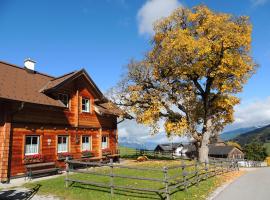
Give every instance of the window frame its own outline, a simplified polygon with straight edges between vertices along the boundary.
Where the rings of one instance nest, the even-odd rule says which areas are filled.
[[[69,95],[64,93],[59,93],[58,95],[58,99],[67,107],[65,108],[69,108],[70,104],[69,106]],[[67,99],[67,104],[66,106],[62,100],[61,96],[64,97],[64,95]]]
[[[87,113],[91,113],[91,103],[90,98],[84,97],[82,97],[81,106],[81,108],[82,112]],[[84,101],[87,100],[88,102],[88,110],[86,109],[83,109],[83,106],[86,108],[86,103],[83,103],[83,101]]]
[[[82,135],[81,140],[81,151],[91,151],[92,149],[92,136],[88,135]],[[89,144],[89,149],[84,149],[84,145],[82,144]],[[83,142],[83,138],[88,138],[88,143]]]
[[[68,153],[69,151],[69,135],[58,135],[57,138],[57,153]],[[66,147],[67,145],[66,149],[68,150],[64,151],[59,151],[59,139],[60,137],[63,138],[65,137],[66,139]],[[61,144],[65,144],[63,142],[63,139]]]
[[[25,156],[36,155],[40,154],[40,136],[38,135],[25,135],[25,139],[24,150],[24,154]],[[27,137],[31,137],[31,143],[30,145],[32,146],[33,145],[32,142],[34,141],[32,141],[33,139],[32,138],[35,137],[37,138],[37,145],[36,143],[37,147],[37,152],[33,153],[28,153],[26,152],[27,148],[26,145],[27,147],[26,141],[27,143]]]
[[[106,149],[109,148],[109,136],[105,135],[103,135],[101,139],[101,147],[102,149]],[[103,138],[106,138],[106,146],[105,148],[103,145],[105,142],[103,142]]]

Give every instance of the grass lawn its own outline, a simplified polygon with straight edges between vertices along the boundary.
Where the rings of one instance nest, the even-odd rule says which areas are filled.
[[[84,200],[88,199],[99,200],[105,200],[110,199],[110,189],[76,183],[72,184],[69,188],[65,188],[64,178],[66,177],[62,176],[53,179],[30,183],[26,183],[25,187],[32,188],[40,184],[39,194],[50,194],[61,197],[64,199],[73,200]],[[208,194],[220,183],[219,178],[211,178],[206,181],[200,182],[199,186],[193,186],[189,188],[187,192],[180,190],[171,195],[171,199],[179,200],[180,199],[192,199],[196,200],[201,199],[205,199]],[[162,199],[160,195],[156,193],[135,191],[129,191],[125,190],[115,189],[114,194],[115,194],[113,199],[121,200],[146,199]],[[114,183],[118,185],[127,186],[131,186],[145,188],[150,188],[155,189],[164,188],[163,184],[158,182],[154,182],[119,178],[114,178]],[[129,169],[118,169],[114,169],[117,174],[135,176],[148,177],[163,178],[163,173],[161,172],[131,170]],[[178,161],[150,161],[139,163],[133,161],[129,161],[128,165],[132,166],[143,167],[150,167],[160,169],[164,166],[172,166],[181,163]],[[109,177],[104,177],[92,175],[80,174],[71,174],[70,177],[74,179],[86,180],[91,181],[98,181],[101,183],[109,183],[110,179]],[[102,173],[108,173],[109,169],[104,167],[102,168],[91,169],[97,172]],[[177,173],[181,173],[181,170],[178,169],[169,171],[169,176],[175,175]]]

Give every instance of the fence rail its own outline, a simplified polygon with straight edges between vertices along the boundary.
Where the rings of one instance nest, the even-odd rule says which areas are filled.
[[[174,166],[166,166],[162,168],[153,168],[139,167],[119,165],[120,164],[115,165],[112,159],[110,159],[110,163],[106,164],[95,163],[89,162],[84,162],[73,160],[66,160],[66,174],[65,183],[66,187],[69,187],[69,183],[78,183],[91,185],[100,187],[104,187],[109,188],[113,197],[115,189],[122,189],[143,191],[150,192],[154,192],[159,194],[169,200],[172,193],[180,189],[185,190],[192,185],[198,185],[202,181],[214,176],[234,170],[237,170],[238,168],[237,162],[230,160],[211,160],[209,164],[196,162],[192,164],[187,164],[183,162],[181,164]],[[116,178],[127,179],[143,181],[157,182],[164,186],[158,188],[135,187],[128,185],[118,185],[115,181]],[[152,174],[159,173],[164,176],[156,177],[149,177],[120,174],[115,171],[117,168],[121,169],[134,170],[145,171],[145,170],[155,172]],[[97,182],[97,178],[90,180],[81,180],[74,178],[70,177],[70,172],[77,173],[85,174],[89,174],[97,176],[109,177],[109,182],[105,183]],[[94,167],[97,166],[102,166],[107,168],[106,173],[100,173],[93,170],[88,170],[88,166],[89,167]],[[87,167],[87,169],[76,169],[74,168],[79,165]],[[170,172],[174,172],[176,174],[170,174]]]

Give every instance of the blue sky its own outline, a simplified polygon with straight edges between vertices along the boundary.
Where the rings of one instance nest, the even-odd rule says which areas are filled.
[[[227,129],[250,125],[255,110],[256,123],[262,122],[266,123],[270,122],[270,67],[270,42],[269,38],[270,32],[270,0],[241,0],[233,1],[223,0],[215,1],[159,0],[80,0],[76,1],[50,0],[43,1],[29,0],[0,0],[0,60],[5,61],[19,65],[23,65],[23,60],[29,57],[37,61],[36,70],[57,76],[83,67],[87,70],[97,84],[104,92],[116,84],[120,77],[123,68],[131,58],[140,59],[150,46],[151,24],[152,20],[167,15],[173,9],[178,6],[190,7],[200,4],[204,4],[216,11],[230,13],[236,15],[246,15],[250,16],[253,27],[252,55],[260,67],[257,74],[253,76],[245,87],[243,92],[239,95],[243,101],[236,109],[236,123]]]

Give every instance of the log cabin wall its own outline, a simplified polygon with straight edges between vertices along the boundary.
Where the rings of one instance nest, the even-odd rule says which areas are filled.
[[[8,176],[9,154],[9,149],[11,129],[10,116],[10,112],[9,114],[8,110],[10,107],[10,105],[5,103],[0,103],[0,147],[0,182],[4,182],[8,180]]]
[[[69,145],[68,149],[68,153],[75,159],[81,159],[82,154],[81,145],[82,140],[82,136],[91,136],[91,151],[95,157],[101,156],[100,149],[101,137],[99,129],[88,129],[84,128],[80,129],[72,128],[67,128],[59,126],[55,127],[49,126],[40,127],[40,126],[36,124],[25,126],[25,124],[14,124],[13,127],[12,164],[11,162],[11,177],[22,175],[25,173],[24,153],[25,151],[25,137],[30,135],[39,136],[40,140],[39,148],[40,146],[39,152],[42,156],[44,162],[49,162],[56,161],[58,166],[64,167],[64,161],[58,161],[57,144],[57,136],[68,136]],[[112,152],[116,152],[116,145],[112,142],[116,140],[113,134],[114,130],[106,130],[102,131],[102,135],[104,134],[110,136],[110,140],[109,148]]]

